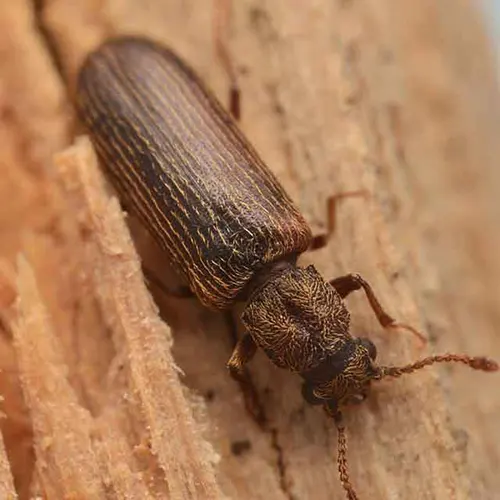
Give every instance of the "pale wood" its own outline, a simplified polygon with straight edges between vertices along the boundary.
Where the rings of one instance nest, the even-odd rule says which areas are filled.
[[[15,489],[13,479],[10,468],[10,464],[8,458],[6,454],[3,438],[0,433],[0,498],[8,500],[17,500],[18,496]]]
[[[56,163],[60,170],[63,182],[81,208],[80,217],[88,224],[97,248],[88,263],[97,297],[119,354],[118,362],[127,365],[129,381],[125,390],[132,393],[127,397],[138,400],[133,404],[140,414],[135,417],[148,433],[143,437],[149,444],[168,485],[168,494],[173,498],[218,498],[218,490],[210,463],[216,457],[209,447],[201,441],[193,421],[191,408],[184,394],[178,378],[179,370],[170,354],[171,336],[169,329],[161,319],[144,282],[139,259],[135,251],[117,200],[106,194],[104,180],[98,168],[97,159],[87,138],[78,141],[75,147],[57,156]]]
[[[193,302],[155,296],[170,330],[159,320],[146,291],[117,206],[101,189],[91,152],[83,142],[62,154],[62,175],[51,162],[52,153],[70,145],[75,135],[65,85],[72,92],[78,68],[88,50],[113,33],[143,33],[166,42],[187,59],[226,103],[228,79],[214,49],[212,9],[206,1],[112,0],[105,2],[52,0],[35,14],[29,1],[0,4],[0,24],[9,57],[2,61],[0,103],[10,111],[0,118],[2,177],[1,256],[13,263],[16,252],[23,250],[43,299],[28,303],[23,318],[45,309],[51,328],[36,342],[56,342],[66,398],[54,401],[54,410],[70,398],[78,402],[68,408],[92,424],[91,449],[99,466],[95,480],[110,480],[115,495],[149,498],[183,498],[343,498],[335,468],[336,432],[322,412],[303,403],[298,379],[274,368],[262,354],[251,365],[252,374],[271,428],[263,433],[246,412],[241,395],[223,368],[232,348],[224,319]],[[228,43],[242,89],[242,127],[318,232],[325,226],[326,197],[331,193],[364,188],[370,192],[370,198],[345,200],[339,209],[336,236],[326,249],[304,257],[303,263],[314,262],[326,277],[357,270],[370,281],[391,313],[429,333],[429,351],[456,351],[500,357],[500,224],[500,177],[497,133],[500,115],[495,62],[476,9],[468,0],[310,1],[275,0],[268,2],[234,1]],[[378,384],[369,401],[347,414],[352,478],[361,498],[490,499],[500,490],[500,402],[497,376],[455,369],[431,369],[409,378]],[[411,336],[383,333],[362,298],[349,299],[355,334],[369,334],[377,344],[382,362],[399,364],[423,355]],[[14,435],[30,440],[28,416],[12,390],[17,377],[1,378],[7,420],[2,424],[9,460],[15,457]],[[43,486],[55,471],[37,466],[37,480],[31,481],[29,453],[11,463],[18,490]],[[153,244],[137,231],[142,256],[161,273],[165,269]],[[6,277],[0,290],[7,323],[14,322],[12,280]],[[2,338],[1,365],[12,367],[12,348],[8,336]],[[231,452],[231,443],[248,440],[252,448],[238,457]],[[24,394],[38,387],[23,374]],[[32,414],[31,423],[43,413],[27,399]],[[50,375],[41,362],[40,381]],[[38,355],[49,357],[54,350],[41,350]],[[35,444],[42,435],[35,426]],[[185,373],[179,381],[176,365]],[[22,237],[28,229],[37,236]]]
[[[30,411],[34,433],[33,444],[36,456],[36,467],[42,491],[50,498],[66,498],[72,495],[83,498],[105,498],[104,486],[101,482],[98,466],[91,442],[92,423],[89,413],[78,404],[76,395],[66,380],[67,371],[43,301],[40,295],[32,268],[22,255],[18,260],[18,279],[16,285],[18,292],[17,321],[12,327],[23,394]]]

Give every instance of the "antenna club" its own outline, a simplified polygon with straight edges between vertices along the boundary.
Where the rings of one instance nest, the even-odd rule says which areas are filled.
[[[489,372],[493,372],[498,371],[500,367],[498,363],[490,358],[484,357],[476,357],[471,359],[470,366],[475,369],[484,371]]]

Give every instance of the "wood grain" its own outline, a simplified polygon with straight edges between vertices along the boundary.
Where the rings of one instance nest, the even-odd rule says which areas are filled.
[[[170,45],[199,72],[224,103],[229,79],[215,51],[212,8],[200,0],[37,1],[0,3],[0,45],[3,49],[0,76],[1,253],[0,293],[3,334],[0,344],[0,389],[4,397],[2,431],[16,490],[22,499],[38,493],[50,498],[78,497],[91,498],[343,498],[335,468],[336,431],[323,413],[301,401],[299,381],[258,355],[251,368],[255,387],[271,426],[263,433],[245,410],[241,393],[224,371],[232,342],[224,319],[193,301],[181,302],[154,294],[168,328],[161,322],[147,293],[117,205],[98,181],[92,153],[82,141],[54,164],[51,157],[75,139],[71,102],[75,76],[85,54],[108,36],[119,33],[143,33]],[[359,1],[233,1],[227,41],[242,90],[242,128],[318,233],[326,224],[325,207],[328,194],[356,189],[369,190],[368,199],[345,199],[338,211],[336,237],[327,248],[304,257],[303,263],[314,262],[326,277],[357,271],[370,281],[391,314],[424,330],[429,336],[426,352],[463,352],[500,358],[500,204],[500,172],[497,167],[500,106],[495,58],[474,5],[467,0]],[[500,488],[500,443],[498,377],[454,368],[429,370],[399,381],[379,383],[366,403],[346,415],[352,478],[361,498],[492,499]],[[349,299],[354,333],[371,336],[384,362],[398,364],[423,355],[411,336],[383,333],[361,296]],[[168,281],[173,279],[161,256],[134,221],[130,221],[141,256]],[[23,347],[18,327],[33,317],[44,320],[30,340],[52,348]],[[73,439],[65,441],[53,425],[41,427],[40,422],[59,423]],[[79,456],[87,467],[81,477],[70,476]],[[24,264],[14,271],[18,251]],[[21,306],[13,307],[18,292]]]

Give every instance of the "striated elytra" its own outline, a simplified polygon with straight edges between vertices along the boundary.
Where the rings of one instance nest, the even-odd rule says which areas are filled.
[[[346,437],[341,415],[342,406],[365,399],[371,382],[387,376],[398,377],[437,362],[459,362],[478,370],[495,371],[499,366],[488,358],[449,354],[429,357],[402,367],[379,366],[376,362],[376,348],[369,339],[351,337],[349,330],[349,314],[342,300],[353,291],[362,289],[383,327],[407,326],[397,323],[385,312],[368,283],[356,273],[325,281],[313,266],[302,268],[296,265],[297,257],[315,243],[310,228],[274,176],[264,164],[232,119],[192,70],[170,50],[151,41],[136,37],[122,37],[105,43],[87,58],[79,76],[77,92],[78,112],[88,131],[103,166],[125,205],[138,216],[187,281],[190,288],[205,306],[220,310],[229,308],[238,301],[246,302],[241,319],[247,331],[237,344],[227,366],[236,379],[242,376],[245,365],[260,347],[277,366],[296,372],[303,378],[303,396],[309,403],[322,405],[334,419],[339,431],[338,467],[341,481],[349,499],[358,498],[349,480],[346,458]]]

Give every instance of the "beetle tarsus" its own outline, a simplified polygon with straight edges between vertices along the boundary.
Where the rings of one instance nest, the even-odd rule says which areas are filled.
[[[218,0],[215,2],[214,21],[214,32],[216,52],[222,64],[230,82],[229,99],[229,109],[230,113],[236,121],[239,121],[241,116],[240,97],[240,91],[237,83],[236,72],[231,57],[227,48],[227,33],[231,15],[231,6],[229,0]]]
[[[337,203],[342,199],[361,196],[366,198],[369,193],[365,190],[357,190],[355,191],[349,191],[338,193],[329,197],[327,200],[327,228],[326,232],[313,237],[309,246],[309,251],[317,250],[325,247],[335,232],[336,221]]]
[[[240,91],[235,82],[233,82],[230,91],[229,104],[229,109],[231,114],[236,121],[239,121],[241,117]]]

